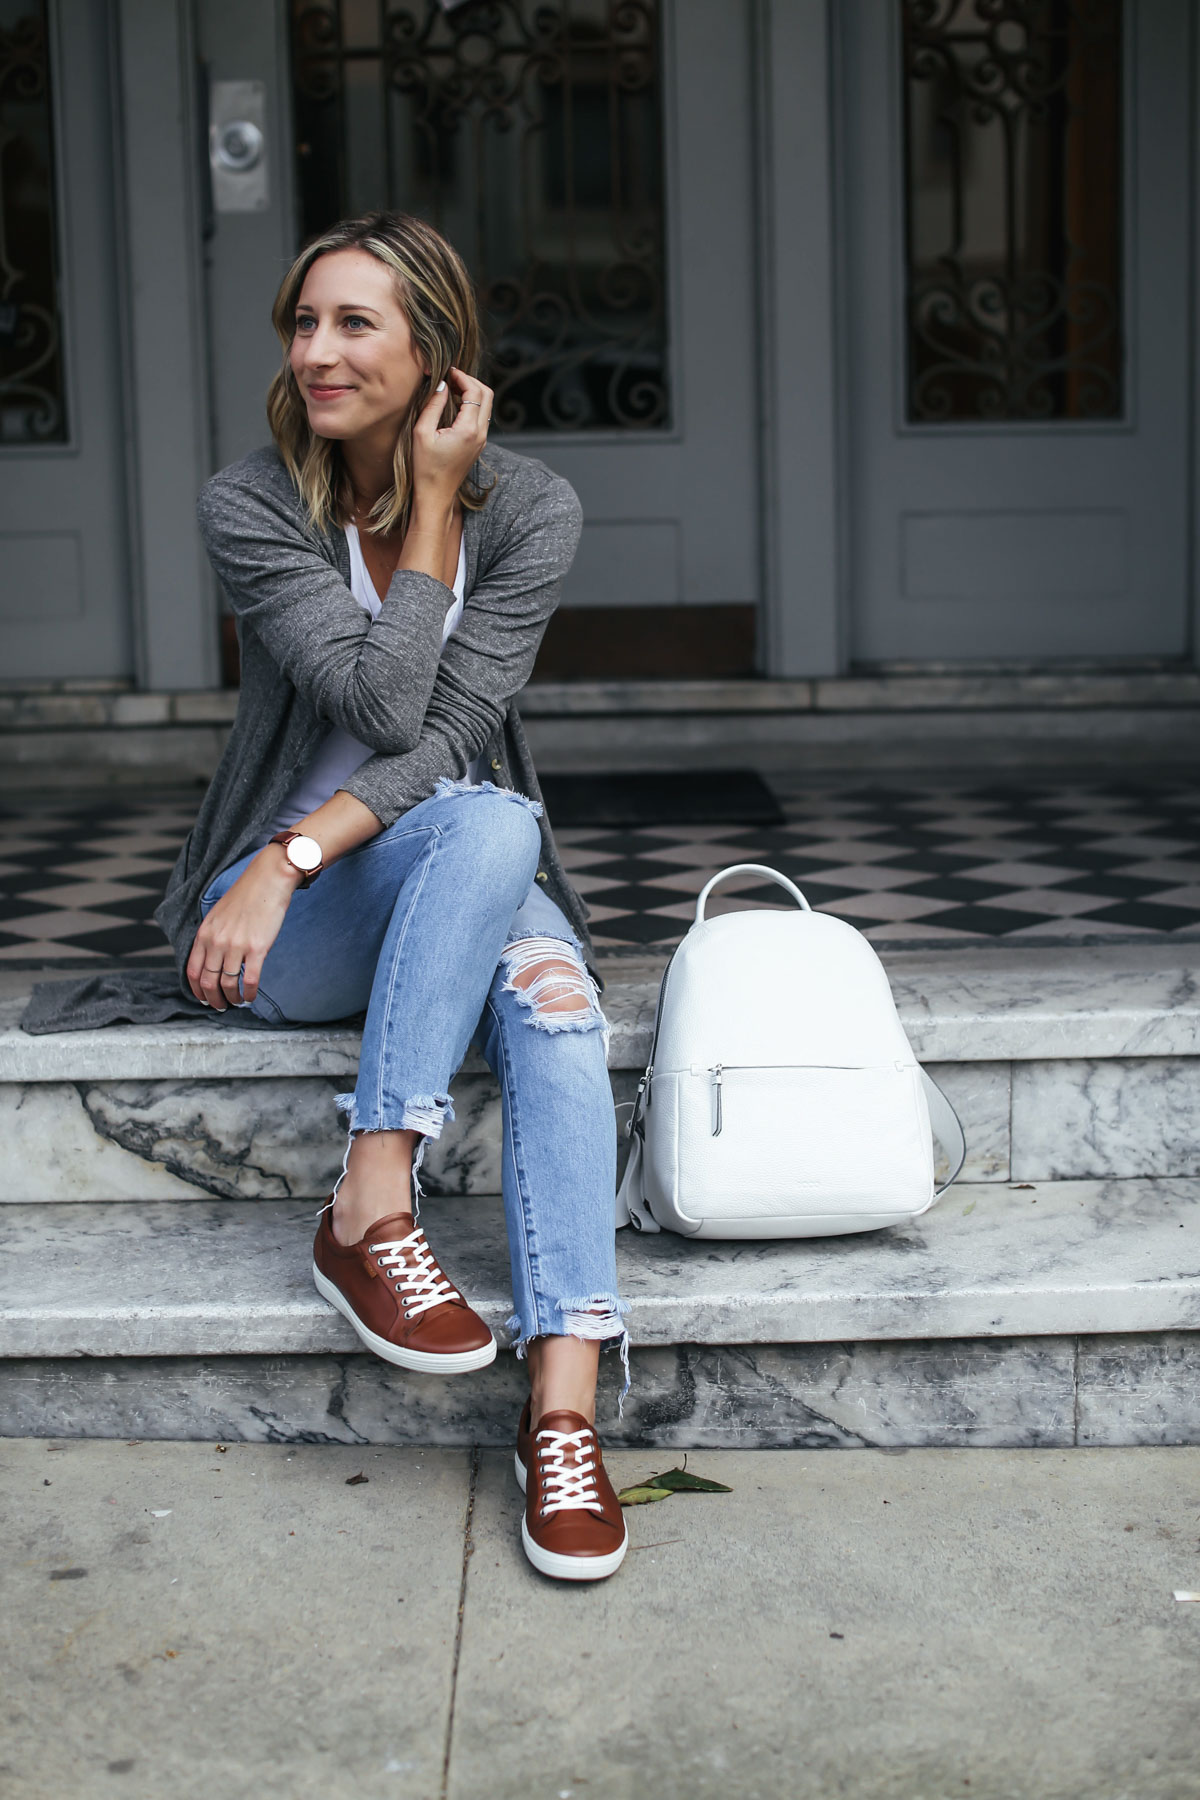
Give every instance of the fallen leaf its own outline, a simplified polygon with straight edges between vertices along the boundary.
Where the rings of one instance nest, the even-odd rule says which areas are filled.
[[[352,1486],[369,1483],[369,1478],[361,1471],[351,1477],[346,1479],[345,1485]]]
[[[1013,1185],[1013,1191],[1032,1191],[1035,1184],[1027,1183],[1018,1183]]]
[[[634,1506],[647,1504],[666,1499],[671,1497],[671,1490],[664,1488],[645,1486],[634,1486],[621,1491],[618,1495],[619,1503],[623,1506]]]
[[[693,1475],[684,1468],[676,1468],[661,1474],[656,1474],[651,1477],[651,1484],[656,1488],[664,1488],[671,1492],[727,1493],[734,1491],[725,1485]]]
[[[830,1639],[844,1640],[844,1634],[840,1632],[830,1632],[829,1635]]]
[[[227,1453],[227,1447],[219,1443],[214,1446],[214,1448],[216,1453],[225,1454]]]
[[[54,1581],[73,1580],[85,1578],[88,1573],[87,1569],[80,1567],[72,1567],[49,1571],[49,1580]]]
[[[970,1204],[962,1209],[962,1216],[968,1216],[976,1209],[977,1201],[973,1200]]]

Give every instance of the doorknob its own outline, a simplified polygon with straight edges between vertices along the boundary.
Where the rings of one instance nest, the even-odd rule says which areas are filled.
[[[213,202],[217,214],[262,211],[269,205],[265,83],[254,80],[223,81],[212,81],[209,90],[209,162],[211,170]]]
[[[212,128],[212,157],[226,170],[242,173],[252,170],[261,162],[264,151],[264,136],[258,125],[248,119],[237,119]]]

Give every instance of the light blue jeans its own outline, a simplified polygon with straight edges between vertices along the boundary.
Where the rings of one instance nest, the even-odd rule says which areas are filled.
[[[415,1130],[423,1133],[414,1162],[454,1115],[449,1083],[474,1040],[499,1083],[503,1120],[503,1192],[515,1307],[509,1326],[521,1355],[530,1337],[563,1334],[618,1342],[627,1357],[616,1278],[614,1216],[616,1129],[606,1065],[607,1028],[576,937],[561,910],[536,882],[540,840],[535,803],[504,789],[442,780],[435,794],[296,893],[264,966],[253,1012],[271,1022],[322,1022],[366,1011],[356,1088],[336,1101],[356,1130]],[[544,1010],[550,985],[539,975],[523,990],[512,979],[550,953],[578,971],[573,1011]],[[255,851],[223,871],[202,897],[206,913],[251,861]]]

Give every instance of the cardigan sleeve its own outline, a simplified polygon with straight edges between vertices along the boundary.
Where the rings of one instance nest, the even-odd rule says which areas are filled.
[[[460,623],[443,650],[416,745],[404,755],[378,754],[365,761],[342,786],[368,806],[385,828],[410,807],[429,796],[441,775],[460,776],[502,727],[509,704],[528,681],[548,621],[558,603],[581,533],[582,513],[577,497],[567,481],[551,475],[537,495],[524,502],[503,538],[496,555],[468,597]]]
[[[241,471],[213,476],[197,501],[200,531],[212,564],[237,617],[256,634],[283,674],[324,719],[340,726],[379,753],[402,754],[416,747],[437,677],[443,624],[454,595],[443,583],[421,572],[396,570],[378,618],[372,621],[354,598],[338,570],[322,554],[296,512],[295,501],[263,480],[252,480]]]

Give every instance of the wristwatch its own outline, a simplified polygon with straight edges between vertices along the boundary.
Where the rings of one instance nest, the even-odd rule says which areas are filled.
[[[275,834],[270,841],[281,845],[292,868],[301,874],[300,888],[308,888],[323,871],[323,856],[320,845],[315,839],[294,830],[286,829]]]

